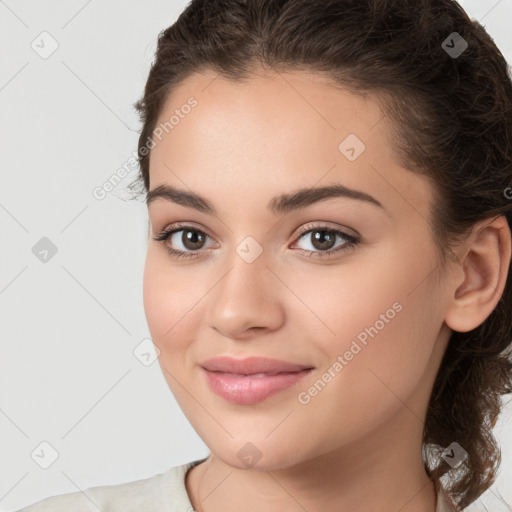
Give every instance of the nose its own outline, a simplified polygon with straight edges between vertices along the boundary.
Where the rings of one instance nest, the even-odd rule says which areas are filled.
[[[272,264],[264,251],[252,261],[239,247],[239,252],[234,250],[232,256],[226,259],[225,270],[209,295],[210,305],[208,310],[210,326],[226,337],[234,339],[246,339],[256,335],[261,335],[265,331],[272,331],[278,329],[284,322],[284,306],[282,301],[284,285],[276,276],[276,271],[272,268]]]

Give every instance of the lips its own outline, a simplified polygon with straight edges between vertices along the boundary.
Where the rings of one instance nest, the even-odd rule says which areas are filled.
[[[236,359],[226,356],[219,356],[205,361],[199,365],[209,371],[238,374],[241,375],[253,375],[262,373],[267,374],[272,374],[296,372],[312,368],[312,365],[303,365],[275,359],[259,357],[251,357],[243,359]]]
[[[229,402],[241,405],[248,405],[263,401],[267,398],[296,384],[312,371],[311,365],[303,365],[274,359],[255,357],[239,360],[226,356],[222,356],[204,361],[201,365],[209,388],[217,395]]]

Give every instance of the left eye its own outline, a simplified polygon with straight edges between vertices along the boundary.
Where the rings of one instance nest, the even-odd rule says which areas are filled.
[[[309,239],[309,243],[314,249],[310,249],[302,247],[302,250],[309,252],[320,252],[320,255],[341,251],[357,244],[359,239],[342,231],[326,227],[317,227],[301,233],[298,239],[300,241]],[[337,238],[341,238],[344,241],[339,249],[333,249],[335,246]]]
[[[181,225],[177,226],[175,225],[157,234],[153,239],[158,242],[163,242],[168,253],[172,256],[178,258],[198,258],[201,254],[206,238],[211,238],[209,235],[193,226]],[[325,226],[320,226],[304,230],[296,236],[298,241],[307,239],[307,235],[315,235],[310,238],[313,249],[300,248],[300,250],[308,253],[313,257],[321,257],[344,251],[354,247],[359,243],[359,239],[342,231]],[[174,248],[173,238],[177,238],[183,249],[178,249]],[[336,242],[337,237],[345,241],[335,249],[332,248]],[[174,236],[181,232],[181,236]],[[171,244],[165,243],[171,240]]]

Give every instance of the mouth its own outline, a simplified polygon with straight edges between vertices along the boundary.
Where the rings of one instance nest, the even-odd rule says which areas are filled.
[[[262,357],[250,357],[242,359],[238,359],[228,356],[219,356],[208,360],[201,363],[200,366],[209,371],[214,371],[244,375],[266,374],[268,375],[272,374],[296,372],[312,368],[312,365],[304,365],[281,360]]]
[[[224,356],[205,361],[200,365],[209,387],[213,392],[228,402],[243,405],[248,405],[257,403],[296,384],[313,370],[312,366],[292,363],[273,359],[253,357],[241,360]]]

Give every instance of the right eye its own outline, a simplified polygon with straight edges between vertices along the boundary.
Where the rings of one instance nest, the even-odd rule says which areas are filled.
[[[180,224],[178,225],[173,225],[158,233],[152,238],[158,242],[162,242],[165,248],[170,255],[177,258],[198,258],[206,238],[211,238],[209,235],[193,226]],[[176,244],[181,244],[182,248],[172,248]],[[169,239],[171,242],[171,247],[168,243]],[[181,236],[177,236],[180,232]]]

